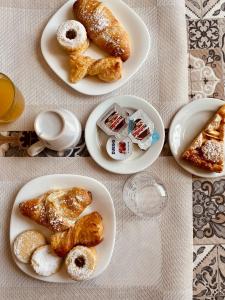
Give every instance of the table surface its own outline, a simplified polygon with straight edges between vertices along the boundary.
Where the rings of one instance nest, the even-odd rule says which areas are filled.
[[[213,179],[202,179],[193,177],[193,299],[198,300],[220,300],[225,299],[225,193],[225,178]],[[189,78],[189,101],[207,97],[212,97],[221,99],[225,99],[224,88],[225,56],[225,0],[186,0],[186,11],[188,42],[188,52],[189,62],[188,66]],[[36,135],[32,132],[11,132],[9,133],[0,133],[0,156],[26,156],[26,148],[31,144],[36,141]],[[53,151],[46,151],[40,154],[40,156],[89,156],[85,146],[83,137],[77,148],[63,152],[57,153]],[[11,144],[4,144],[2,136],[9,136],[13,139]],[[166,141],[162,155],[165,156],[171,155]],[[201,67],[197,69],[195,65],[198,62]]]
[[[225,178],[213,179],[205,179],[193,178],[193,243],[194,247],[193,258],[194,263],[193,270],[193,299],[197,300],[204,299],[225,299],[225,286],[224,282],[225,278]],[[189,63],[188,67],[189,77],[189,97],[190,101],[201,98],[210,97],[224,99],[225,46],[225,0],[186,0],[186,10],[188,41],[188,49]],[[197,61],[202,65],[198,71],[194,66]]]

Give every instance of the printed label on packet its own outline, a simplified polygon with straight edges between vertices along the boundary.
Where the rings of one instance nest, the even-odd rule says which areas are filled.
[[[124,160],[128,158],[132,153],[133,147],[132,141],[128,137],[122,140],[119,140],[114,137],[110,137],[107,142],[106,147],[107,152],[110,157],[116,160]]]

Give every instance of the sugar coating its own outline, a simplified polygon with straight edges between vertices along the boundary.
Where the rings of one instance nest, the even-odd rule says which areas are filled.
[[[69,227],[73,226],[76,221],[79,214],[78,212],[82,210],[82,205],[84,201],[85,203],[86,198],[84,194],[83,194],[81,189],[79,193],[77,192],[73,197],[71,193],[69,197],[66,197],[67,193],[71,190],[70,189],[66,189],[64,190],[60,190],[52,191],[46,198],[46,202],[49,205],[48,210],[49,218],[49,222],[52,228],[56,231],[60,228],[63,224]]]
[[[62,258],[61,258],[54,254],[49,244],[36,249],[32,256],[31,260],[31,264],[33,268],[36,273],[42,276],[49,276],[57,272],[62,262]]]
[[[121,38],[120,34],[117,33],[118,29],[117,28],[119,24],[118,20],[114,28],[113,28],[111,23],[108,18],[109,10],[108,8],[103,5],[105,4],[100,4],[96,10],[91,14],[90,15],[91,6],[88,4],[83,7],[83,8],[79,13],[81,17],[81,19],[84,19],[86,24],[84,25],[88,24],[88,29],[89,33],[93,33],[101,39],[104,39],[109,48],[110,46],[114,48],[114,56],[118,56],[122,55],[125,51],[121,44]]]
[[[84,280],[89,278],[93,272],[95,268],[96,264],[96,256],[92,249],[82,246],[77,246],[72,249],[67,256],[66,261],[67,271],[71,278],[75,280]],[[83,257],[85,262],[83,267],[78,267],[75,263],[76,258],[80,257],[81,256]]]
[[[14,253],[16,257],[20,262],[25,263],[29,263],[30,261],[31,256],[35,249],[46,244],[46,242],[45,238],[40,232],[33,230],[30,230],[23,232],[15,238],[14,245],[13,244]]]
[[[83,44],[85,43],[87,39],[87,35],[85,27],[79,22],[74,20],[68,20],[60,25],[58,28],[57,33],[57,39],[60,45],[70,50],[74,50],[78,48]],[[75,31],[76,35],[75,38],[71,39],[70,39],[66,37],[66,33],[71,30],[74,31]]]
[[[206,141],[206,143],[202,146],[202,150],[204,158],[215,163],[217,163],[223,161],[223,143],[215,141]]]
[[[89,12],[89,5],[87,5],[80,13],[82,17],[85,17],[87,23],[91,25],[90,26],[89,30],[96,33],[100,32],[107,28],[110,24],[108,19],[105,15],[105,7],[102,5],[100,5],[91,15]]]

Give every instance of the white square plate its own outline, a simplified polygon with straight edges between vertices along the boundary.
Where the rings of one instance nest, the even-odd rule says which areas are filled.
[[[112,0],[114,1],[105,0],[101,1],[104,3],[111,9],[113,13],[124,26],[129,35],[131,44],[131,56],[123,65],[123,75],[121,79],[115,82],[110,83],[106,83],[92,77],[87,77],[75,84],[69,82],[69,59],[67,54],[62,50],[57,41],[56,34],[58,26],[63,22],[70,19],[74,19],[72,8],[75,1],[73,0],[69,0],[55,13],[46,26],[43,32],[41,40],[41,51],[46,61],[50,67],[60,78],[74,89],[81,93],[89,95],[100,95],[109,93],[125,84],[139,69],[146,59],[150,48],[150,38],[148,30],[146,26],[139,16],[121,0]],[[85,54],[97,59],[108,55],[102,51],[92,43]]]
[[[78,175],[66,174],[56,174],[52,175],[49,175],[36,178],[25,184],[19,192],[14,203],[11,216],[10,229],[10,244],[13,253],[13,243],[17,235],[26,230],[35,229],[43,233],[46,237],[50,237],[50,231],[44,227],[35,223],[35,222],[26,217],[22,216],[18,207],[19,203],[36,197],[52,189],[68,188],[76,186],[85,188],[92,192],[93,202],[83,211],[82,215],[85,215],[94,211],[98,211],[101,215],[103,219],[104,231],[104,239],[100,244],[95,247],[98,259],[96,268],[90,279],[91,279],[101,274],[107,267],[110,262],[114,247],[116,230],[116,224],[114,207],[112,198],[111,198],[110,194],[104,185],[92,178]],[[58,272],[48,277],[40,276],[34,272],[29,264],[24,264],[19,262],[13,254],[13,256],[16,264],[23,272],[30,276],[43,281],[54,282],[75,282],[69,276],[66,271],[64,263]]]

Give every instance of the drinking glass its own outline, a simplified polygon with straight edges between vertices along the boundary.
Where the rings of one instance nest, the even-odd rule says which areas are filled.
[[[166,206],[168,201],[168,196],[166,188],[162,182],[157,176],[150,172],[142,172],[137,174],[130,177],[126,182],[123,189],[123,198],[127,206],[132,212],[141,217],[150,216],[150,217],[160,215]]]
[[[21,93],[16,87],[12,81],[9,77],[2,73],[0,73],[0,124],[12,122],[16,120],[21,115],[24,110],[24,99]]]

